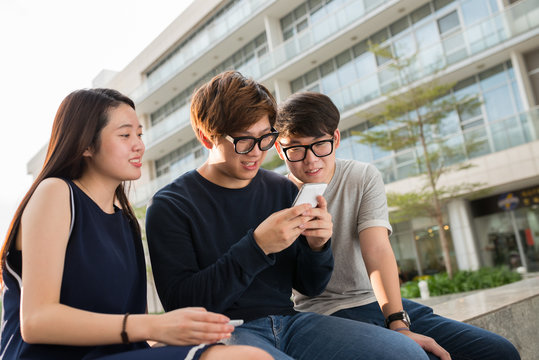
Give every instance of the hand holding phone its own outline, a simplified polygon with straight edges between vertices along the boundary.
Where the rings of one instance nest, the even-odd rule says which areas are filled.
[[[324,193],[324,192],[327,187],[327,183],[304,183],[300,189],[293,203],[293,206],[308,203],[313,207],[317,206],[318,202],[316,198]]]

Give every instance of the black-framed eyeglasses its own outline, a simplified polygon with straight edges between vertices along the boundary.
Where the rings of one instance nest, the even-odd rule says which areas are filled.
[[[224,138],[234,144],[235,152],[239,154],[246,154],[253,150],[254,147],[257,143],[259,148],[262,151],[266,151],[270,149],[274,144],[279,134],[274,128],[271,128],[271,132],[260,137],[256,138],[251,136],[247,136],[233,137],[227,134]]]
[[[302,161],[306,158],[307,150],[310,149],[316,157],[324,157],[330,155],[333,151],[334,138],[330,139],[327,139],[311,143],[310,145],[298,145],[287,147],[281,147],[288,161],[293,162],[297,162]]]

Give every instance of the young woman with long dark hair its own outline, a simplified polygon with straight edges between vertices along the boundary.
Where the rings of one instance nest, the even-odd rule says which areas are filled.
[[[228,346],[206,346],[228,337],[234,329],[226,316],[208,312],[201,308],[186,308],[158,315],[146,315],[146,273],[139,225],[127,198],[123,182],[140,178],[144,145],[141,139],[142,130],[131,100],[115,90],[105,89],[78,90],[67,96],[57,111],[44,166],[16,211],[1,252],[3,284],[3,307],[0,358],[5,359],[207,359],[269,359],[269,355],[256,348]],[[173,346],[150,348],[147,339]]]

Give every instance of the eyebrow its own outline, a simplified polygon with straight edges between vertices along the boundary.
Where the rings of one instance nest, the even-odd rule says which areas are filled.
[[[134,127],[130,124],[126,123],[126,124],[121,125],[116,128],[116,130],[118,130],[124,128],[130,128]],[[141,129],[143,126],[140,124],[137,128],[137,129]]]
[[[294,139],[289,142],[289,143],[285,145],[281,143],[281,145],[285,146],[298,145],[303,145],[303,143],[298,140],[294,140]],[[328,139],[322,139],[323,137],[328,135],[329,134],[325,134],[317,137],[314,137],[314,139],[311,143],[323,140],[330,140]]]
[[[237,136],[254,136],[256,135],[247,131],[239,131]],[[261,135],[263,135],[272,131],[272,127],[270,126],[260,131],[264,134]]]

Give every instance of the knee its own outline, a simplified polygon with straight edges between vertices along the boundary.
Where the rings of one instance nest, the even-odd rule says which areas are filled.
[[[521,358],[519,353],[515,346],[508,340],[504,338],[504,341],[500,341],[497,346],[496,349],[496,353],[498,357],[498,358],[502,359],[513,360],[520,360]]]
[[[265,351],[261,349],[252,346],[240,345],[228,345],[226,346],[214,346],[210,348],[205,352],[204,352],[200,358],[202,360],[273,360],[273,357]]]
[[[249,346],[237,346],[238,350],[238,356],[233,358],[235,359],[248,360],[272,360],[274,359],[270,354],[263,350],[255,347]]]

